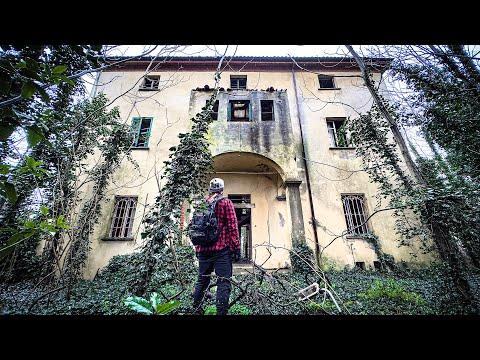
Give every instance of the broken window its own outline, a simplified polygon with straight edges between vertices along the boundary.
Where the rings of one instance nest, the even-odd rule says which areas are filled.
[[[365,270],[365,262],[355,262],[355,267],[362,270]]]
[[[144,77],[143,82],[140,87],[140,90],[158,90],[159,86],[160,76],[149,75]]]
[[[135,212],[137,201],[137,197],[129,196],[115,196],[115,202],[109,237],[113,239],[127,239],[132,238],[132,230]]]
[[[231,121],[250,121],[250,116],[251,112],[250,105],[250,101],[246,100],[231,100],[230,102],[229,100],[228,116],[228,120]]]
[[[245,89],[247,88],[246,83],[247,85],[247,76],[245,75],[231,75],[230,78],[230,88],[233,89]]]
[[[367,222],[367,215],[365,203],[365,197],[362,195],[343,195],[341,196],[348,232],[348,236],[356,236],[363,235],[369,233],[369,230]]]
[[[261,120],[264,121],[273,121],[274,119],[274,111],[273,100],[261,100]]]
[[[320,89],[335,88],[334,83],[333,76],[325,75],[318,75]]]
[[[134,134],[134,141],[132,147],[137,148],[147,148],[151,130],[151,125],[154,118],[148,117],[137,117],[133,118],[132,125],[132,130]]]
[[[347,136],[345,125],[345,118],[327,118],[327,123],[328,135],[330,143],[330,147],[351,147],[350,141]]]
[[[218,112],[219,106],[219,102],[218,100],[214,103],[212,111],[211,116],[213,120],[218,120]],[[207,100],[206,102],[206,106],[208,104],[209,100]]]

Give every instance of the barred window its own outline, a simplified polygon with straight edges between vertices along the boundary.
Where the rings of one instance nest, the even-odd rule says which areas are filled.
[[[132,237],[132,229],[135,213],[137,201],[137,197],[127,196],[115,196],[115,204],[109,237],[115,239],[123,239]]]
[[[365,203],[365,197],[362,195],[342,195],[342,199],[347,228],[349,236],[356,236],[365,234],[369,233],[368,225],[366,219],[367,219],[367,215]]]

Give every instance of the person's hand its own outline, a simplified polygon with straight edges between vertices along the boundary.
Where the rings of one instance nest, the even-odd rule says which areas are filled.
[[[239,249],[232,251],[232,259],[234,262],[238,262],[241,258],[241,256],[240,249]]]

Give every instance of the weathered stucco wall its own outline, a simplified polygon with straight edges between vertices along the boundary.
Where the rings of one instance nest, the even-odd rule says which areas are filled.
[[[333,238],[333,234],[340,234],[346,227],[341,198],[341,193],[364,193],[369,213],[375,210],[376,185],[371,183],[366,173],[358,172],[353,174],[320,164],[325,163],[342,169],[357,170],[361,165],[361,159],[356,159],[354,150],[329,149],[325,117],[342,117],[355,116],[357,111],[366,111],[371,106],[369,94],[358,77],[343,77],[334,79],[339,90],[319,90],[317,76],[312,73],[296,71],[297,94],[295,92],[292,72],[265,72],[223,73],[220,86],[228,89],[230,75],[248,75],[247,88],[257,90],[271,88],[287,90],[274,92],[252,91],[221,92],[218,99],[220,103],[218,120],[212,124],[209,136],[213,156],[229,152],[258,153],[273,161],[282,179],[301,180],[300,195],[307,243],[314,249],[314,238],[311,221],[312,217],[307,189],[300,131],[300,120],[303,129],[305,152],[310,177],[315,215],[320,225],[317,229],[320,245],[324,246]],[[102,210],[101,219],[92,236],[92,247],[85,276],[90,278],[115,255],[127,253],[137,249],[140,241],[141,223],[145,205],[152,203],[162,184],[158,178],[170,147],[178,144],[178,133],[189,131],[190,118],[204,106],[211,93],[191,90],[206,85],[213,86],[213,72],[152,72],[161,76],[159,93],[137,91],[143,74],[135,71],[116,72],[101,73],[97,92],[105,92],[109,99],[116,99],[112,106],[119,106],[124,121],[129,124],[135,116],[154,117],[148,150],[133,149],[132,157],[138,164],[138,169],[125,160],[116,172],[110,185],[108,200]],[[221,174],[226,184],[226,193],[250,193],[255,207],[252,212],[254,245],[270,241],[281,246],[290,247],[291,220],[288,202],[275,200],[279,192],[286,192],[265,176]],[[136,241],[103,241],[109,230],[115,195],[139,195],[133,230]],[[399,260],[421,262],[430,258],[421,254],[415,261],[408,253],[416,249],[398,248],[398,238],[394,230],[394,221],[390,213],[384,212],[375,215],[370,221],[370,227],[379,236],[383,250]],[[351,266],[357,261],[365,261],[367,266],[371,266],[376,257],[370,246],[359,239],[347,240],[338,239],[323,252],[340,266]],[[260,121],[256,115],[253,122],[227,122],[227,101],[234,98],[251,100],[254,114],[258,113],[260,99],[274,99],[275,122]],[[280,267],[289,262],[288,253],[282,250],[273,253],[267,263],[268,267]],[[266,259],[266,248],[257,248],[259,263]],[[341,72],[341,75],[359,75],[354,72]]]

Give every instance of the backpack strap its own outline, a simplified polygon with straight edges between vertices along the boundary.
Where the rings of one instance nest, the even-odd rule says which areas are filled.
[[[221,200],[225,198],[224,196],[219,196],[221,197],[218,197],[213,201],[209,204],[209,207],[212,207],[214,211],[215,210],[217,203]]]

